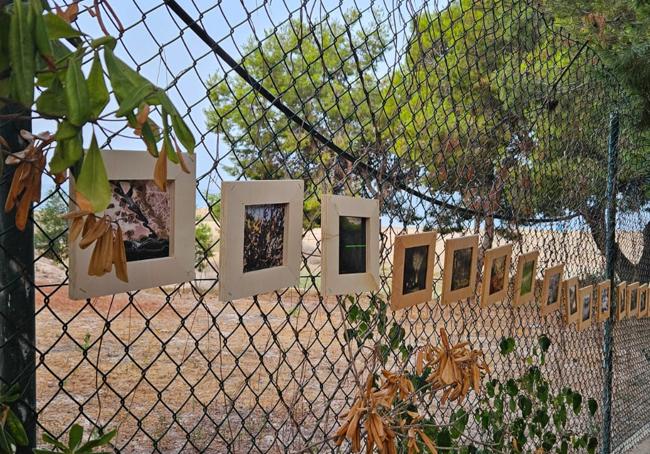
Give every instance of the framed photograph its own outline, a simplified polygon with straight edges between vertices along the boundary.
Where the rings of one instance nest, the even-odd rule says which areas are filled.
[[[648,316],[648,299],[647,301],[648,293],[648,284],[644,284],[639,286],[638,291],[638,300],[639,307],[638,314],[638,318],[643,318]]]
[[[593,285],[592,285],[579,289],[578,295],[579,309],[580,307],[579,314],[578,331],[582,331],[591,326],[592,321],[593,291]]]
[[[539,252],[537,251],[531,251],[519,257],[517,267],[515,278],[513,306],[517,307],[534,300],[535,294],[536,271]]]
[[[484,257],[484,264],[482,290],[481,297],[481,307],[485,307],[504,300],[507,296],[510,272],[511,264],[512,244],[508,244],[503,246],[486,251]]]
[[[302,180],[261,180],[257,181],[223,181],[221,191],[221,235],[219,263],[220,267],[219,296],[221,301],[227,301],[268,292],[297,285],[299,280],[302,238],[303,193],[304,185]]]
[[[561,285],[564,266],[562,263],[545,270],[542,288],[541,307],[541,314],[544,316],[549,314],[559,309],[560,308],[561,294]]]
[[[578,300],[578,288],[579,282],[577,277],[573,277],[562,282],[563,292],[563,299],[565,319],[567,324],[579,321]]]
[[[634,318],[638,317],[638,294],[639,282],[635,282],[627,285],[626,289],[627,295],[627,307],[626,316],[629,318]]]
[[[596,304],[596,308],[597,320],[600,322],[604,322],[609,318],[610,314],[611,303],[610,286],[611,282],[608,280],[599,283],[597,287]]]
[[[413,234],[396,236],[394,250],[391,306],[394,311],[429,301],[432,294],[433,270],[436,236],[436,232],[426,232]]]
[[[192,156],[184,155],[190,174],[183,172],[180,166],[170,164],[168,168],[168,186],[165,192],[157,187],[153,180],[154,159],[146,151],[101,151],[112,192],[112,198],[106,210],[97,216],[107,215],[122,229],[128,270],[128,282],[120,281],[113,272],[100,276],[89,276],[87,271],[93,248],[81,249],[77,243],[70,245],[69,269],[69,295],[71,299],[83,299],[185,282],[194,279],[194,264],[195,166]],[[74,178],[70,179],[70,193],[74,193]]]
[[[478,246],[478,235],[474,235],[464,237],[445,240],[445,255],[443,275],[442,304],[448,304],[463,299],[473,297],[476,289]]]
[[[616,300],[617,304],[616,310],[617,320],[620,321],[626,317],[627,309],[626,302],[627,304],[627,284],[625,281],[618,284],[616,288]]]
[[[321,208],[322,238],[322,290],[324,295],[341,295],[379,290],[379,204],[378,200],[335,195],[323,195]]]

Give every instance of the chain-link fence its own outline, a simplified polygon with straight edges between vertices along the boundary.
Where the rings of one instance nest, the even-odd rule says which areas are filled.
[[[589,46],[574,41],[547,21],[531,0],[411,1],[407,0],[305,1],[122,1],[111,4],[125,31],[106,14],[106,26],[120,38],[115,52],[167,91],[197,135],[197,280],[180,285],[82,301],[67,300],[66,224],[56,221],[68,200],[65,188],[54,189],[34,211],[35,280],[22,273],[36,294],[36,344],[17,336],[0,341],[0,356],[18,345],[35,351],[38,431],[58,437],[76,422],[96,430],[120,429],[114,445],[119,452],[323,452],[336,449],[332,437],[356,392],[353,369],[369,372],[395,363],[415,347],[437,341],[439,329],[444,326],[454,341],[467,340],[484,351],[494,374],[507,377],[522,371],[539,334],[547,334],[553,341],[544,368],[555,387],[568,386],[601,402],[605,384],[602,322],[581,333],[563,322],[560,312],[540,317],[538,303],[514,309],[509,299],[483,310],[475,300],[439,305],[444,239],[478,233],[482,250],[512,242],[514,257],[531,250],[540,250],[538,281],[547,267],[564,262],[566,277],[578,277],[582,286],[605,280],[607,255],[614,254],[617,282],[650,280],[650,224],[647,209],[648,159],[634,125],[634,105]],[[218,301],[220,190],[222,180],[301,178],[305,183],[303,248],[300,286],[227,303]],[[381,211],[381,289],[375,294],[343,298],[323,297],[320,285],[320,198],[325,192],[380,199]],[[622,449],[647,434],[650,345],[647,319],[618,321],[614,326],[612,447]],[[432,302],[394,313],[385,306],[390,294],[393,240],[397,234],[434,229],[439,232]],[[610,121],[614,113],[620,118],[616,180],[616,247],[607,251],[606,222]],[[142,143],[120,121],[100,123],[107,149],[143,149]],[[11,225],[2,225],[2,261],[30,269],[10,256]],[[502,336],[514,336],[521,349],[506,361],[498,352]],[[86,9],[77,22],[84,31],[100,30]],[[347,312],[353,304],[374,314],[369,320],[356,319]],[[447,413],[435,398],[427,408],[434,419]],[[19,279],[0,284],[6,296],[24,283]],[[23,324],[2,306],[5,323]],[[586,429],[589,421],[574,417],[573,428]],[[33,130],[49,127],[37,120]]]

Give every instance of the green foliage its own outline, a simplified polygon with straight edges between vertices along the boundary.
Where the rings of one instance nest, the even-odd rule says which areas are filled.
[[[84,444],[83,439],[83,429],[79,424],[74,424],[71,428],[68,434],[68,440],[67,445],[60,441],[46,434],[43,434],[43,441],[52,447],[49,449],[35,449],[33,454],[83,454],[104,453],[109,450],[100,451],[99,448],[110,448],[110,443],[117,433],[115,429],[105,434],[98,436],[90,436]]]
[[[528,367],[521,376],[501,381],[495,378],[486,383],[486,393],[482,396],[473,414],[479,428],[482,440],[492,443],[489,449],[480,452],[495,452],[516,454],[535,451],[541,448],[545,452],[567,453],[570,446],[583,452],[594,453],[597,446],[595,415],[597,411],[597,405],[595,399],[589,399],[588,404],[589,410],[588,415],[583,415],[582,394],[567,387],[555,392],[544,375],[540,366],[551,345],[551,340],[544,334],[538,338],[538,348],[533,348],[533,355],[527,359]],[[569,408],[577,418],[591,417],[591,428],[583,433],[576,432],[570,425]],[[505,338],[501,341],[501,354],[507,355],[515,351],[515,345]]]
[[[13,454],[18,446],[27,446],[29,442],[27,435],[22,424],[10,406],[19,399],[20,395],[19,388],[15,385],[8,388],[0,384],[0,454]]]
[[[206,222],[201,222],[196,226],[195,231],[196,246],[195,247],[195,268],[200,272],[204,271],[208,266],[208,260],[215,255],[215,247],[214,245],[215,241],[210,227]]]
[[[67,239],[64,233],[68,226],[66,221],[60,217],[68,211],[67,204],[57,191],[49,194],[47,199],[42,206],[35,211],[36,226],[34,230],[34,244],[35,250],[54,260],[64,259],[68,256]]]
[[[194,152],[195,140],[187,125],[163,90],[155,86],[113,54],[116,40],[107,36],[94,40],[87,47],[81,33],[56,14],[44,11],[41,0],[31,0],[27,2],[18,1],[0,6],[0,97],[19,104],[26,110],[34,108],[38,114],[57,121],[56,146],[49,165],[55,175],[70,169],[79,182],[77,189],[90,203],[94,212],[103,211],[110,199],[110,188],[94,134],[89,152],[83,153],[84,126],[101,120],[108,115],[105,110],[110,98],[104,75],[104,68],[119,107],[115,115],[125,118],[128,124],[139,132],[152,155],[157,156],[158,143],[162,140],[169,145],[177,139],[190,154]],[[146,115],[137,115],[149,106],[159,106],[163,125],[162,130]],[[178,163],[178,147],[166,146],[171,162]],[[91,58],[92,62],[87,78],[81,64]],[[33,99],[37,86],[43,89],[38,97]],[[70,50],[70,42],[74,42],[76,47]],[[104,67],[101,59],[103,53]]]

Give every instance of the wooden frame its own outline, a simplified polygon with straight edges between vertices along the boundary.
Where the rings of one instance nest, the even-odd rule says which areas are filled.
[[[641,284],[638,289],[638,305],[639,309],[638,314],[638,318],[644,318],[648,316],[648,284]]]
[[[628,318],[634,318],[638,317],[638,294],[639,282],[635,282],[627,285],[626,289],[627,305],[627,309],[626,314]],[[634,302],[634,307],[632,306]]]
[[[532,251],[520,256],[517,263],[517,269],[515,277],[513,304],[515,308],[534,300],[535,296],[535,289],[537,268],[537,264],[539,256],[539,251]],[[523,266],[532,261],[531,280],[530,289],[522,295],[522,283],[524,268]]]
[[[93,248],[81,249],[78,244],[70,244],[69,271],[69,298],[74,299],[82,299],[185,282],[194,279],[195,217],[195,167],[194,158],[184,154],[190,173],[185,173],[178,165],[168,165],[168,186],[167,191],[170,195],[169,238],[169,256],[127,262],[129,282],[124,282],[118,279],[113,272],[100,276],[88,276],[87,271]],[[134,180],[153,181],[153,170],[155,163],[150,154],[144,151],[111,151],[101,151],[109,181],[130,181]],[[74,193],[74,179],[70,178],[70,193]],[[77,206],[70,206],[74,211]]]
[[[616,307],[617,318],[616,316],[617,321],[621,321],[626,317],[627,311],[627,290],[626,292],[627,282],[623,281],[616,286],[617,308]]]
[[[443,275],[442,304],[447,304],[467,298],[473,298],[476,289],[478,250],[478,235],[474,235],[459,238],[447,239],[445,242],[445,257]],[[466,252],[467,249],[471,249],[470,253],[469,268],[467,271],[470,275],[464,277],[456,283],[454,279],[456,272],[460,273],[462,270],[458,267],[465,258],[459,255],[461,251]],[[462,285],[466,280],[468,285]]]
[[[611,283],[608,279],[599,283],[597,287],[596,302],[595,306],[596,310],[597,319],[599,322],[603,322],[609,319],[611,311],[611,306],[612,302],[610,289]],[[603,310],[603,301],[606,296],[607,301],[606,304],[606,308],[607,309]]]
[[[506,300],[509,285],[511,264],[512,244],[507,244],[503,246],[487,250],[484,255],[484,263],[482,288],[481,297],[481,307],[486,307],[492,304]],[[503,274],[502,278],[496,278],[497,288],[500,280],[501,288],[497,290],[493,290],[493,277],[492,273],[494,264],[496,260],[503,264]]]
[[[396,236],[395,240],[393,258],[393,270],[391,300],[391,306],[394,311],[410,307],[416,304],[426,302],[430,300],[432,295],[433,270],[435,254],[436,238],[436,232],[425,232],[413,234]],[[406,287],[410,287],[411,279],[405,279],[406,267],[407,249],[426,248],[426,258],[423,263],[427,266],[424,271],[424,281],[420,276],[416,276],[417,286],[412,289]],[[414,256],[408,253],[412,261]],[[409,270],[416,267],[409,265]]]
[[[321,263],[322,279],[322,290],[324,295],[341,295],[379,290],[379,239],[380,235],[379,204],[378,200],[335,195],[323,195],[321,208],[322,236],[322,259]],[[365,272],[341,272],[340,251],[340,239],[340,217],[362,218],[365,229]]]
[[[593,285],[592,285],[579,289],[578,297],[579,312],[578,331],[582,331],[586,329],[591,326],[593,317]],[[588,305],[588,317],[585,317],[585,303],[589,304]],[[586,300],[587,296],[589,298],[588,303]]]
[[[563,303],[565,319],[567,324],[580,321],[579,320],[578,291],[579,281],[577,277],[573,277],[562,282],[563,294]],[[574,305],[572,308],[572,301]]]
[[[227,301],[268,292],[297,285],[299,281],[301,250],[304,182],[300,180],[262,180],[258,181],[226,181],[222,183],[221,194],[221,234],[219,263],[220,267],[219,297],[221,301]],[[246,271],[246,267],[255,268],[246,261],[244,250],[249,247],[246,243],[246,225],[247,207],[263,206],[268,205],[270,209],[276,209],[278,205],[283,205],[283,235],[281,264],[263,267]],[[266,259],[268,265],[268,256],[260,257]]]
[[[561,290],[562,276],[564,268],[564,264],[559,264],[547,269],[544,272],[544,278],[542,286],[542,294],[540,303],[541,315],[545,316],[559,309],[561,300]],[[549,302],[549,299],[554,296],[554,300]],[[552,291],[552,286],[554,286],[556,290]]]

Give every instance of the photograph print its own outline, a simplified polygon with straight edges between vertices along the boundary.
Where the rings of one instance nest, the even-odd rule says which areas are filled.
[[[563,301],[562,301],[566,324],[579,321],[578,300],[578,280],[575,276],[566,280],[562,281],[563,296]]]
[[[405,295],[426,289],[426,282],[427,268],[429,249],[428,245],[409,247],[404,250],[404,261],[403,284],[402,294]]]
[[[286,204],[260,204],[256,205],[245,205],[244,216],[243,273],[283,266],[284,248],[285,215]]]
[[[436,232],[423,232],[419,233],[400,235],[395,238],[393,253],[393,271],[390,303],[393,310],[404,309],[420,303],[430,301],[432,293],[433,273],[433,267],[435,251]]]
[[[118,222],[123,232],[125,249],[127,262],[169,257],[170,253],[170,228],[172,216],[171,197],[170,192],[160,190],[153,180],[111,180],[110,184],[112,192],[110,202],[105,212],[113,220]]]
[[[626,302],[627,304],[627,284],[625,281],[618,284],[616,288],[616,304],[617,320],[620,321],[625,318],[627,311]]]
[[[597,317],[598,321],[605,321],[609,318],[611,302],[610,291],[610,281],[603,281],[597,285],[596,302]]]
[[[562,275],[564,268],[564,264],[559,264],[545,270],[544,275],[544,279],[542,288],[541,311],[542,315],[547,315],[560,308],[560,287],[562,280]]]
[[[487,250],[484,255],[483,278],[481,300],[481,306],[486,307],[492,304],[502,301],[507,297],[512,249],[512,244],[506,244],[506,245]]]
[[[637,316],[638,308],[638,283],[634,283],[628,287],[629,299],[628,314],[627,312],[628,317],[633,317]]]
[[[367,237],[366,232],[367,218],[348,216],[339,216],[339,274],[353,274],[366,272],[366,267]]]
[[[578,329],[581,331],[585,329],[591,325],[592,314],[593,290],[593,285],[587,287],[581,288],[578,295],[580,308],[580,317],[578,325]]]
[[[443,271],[443,282],[442,303],[451,303],[463,299],[473,297],[476,286],[477,270],[478,240],[478,235],[464,237],[445,240],[445,259]]]
[[[466,288],[470,285],[472,257],[474,249],[471,247],[464,248],[453,251],[453,258],[451,284],[451,290],[454,291]]]
[[[639,309],[638,314],[638,318],[642,318],[647,316],[648,309],[647,304],[647,291],[648,285],[644,284],[639,287],[638,291]]]
[[[516,307],[534,300],[535,294],[536,268],[539,255],[539,251],[531,251],[520,256],[517,263],[517,270],[515,278],[514,297],[513,303]]]

